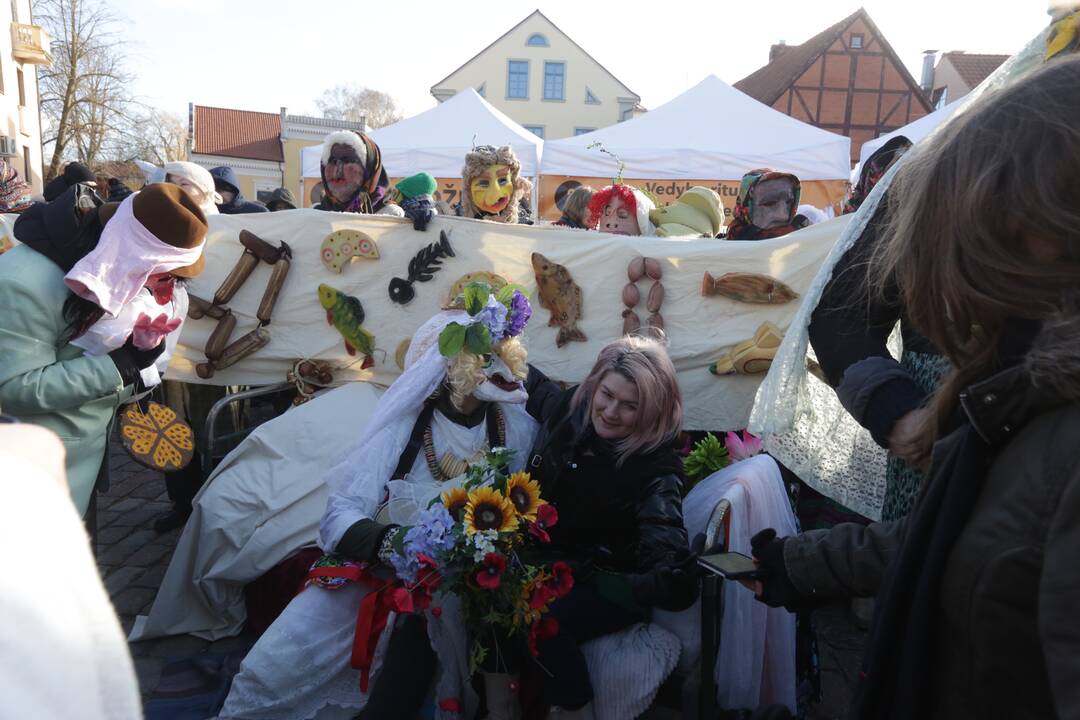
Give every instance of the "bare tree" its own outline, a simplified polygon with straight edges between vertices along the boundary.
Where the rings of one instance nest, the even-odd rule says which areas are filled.
[[[387,93],[377,90],[351,85],[338,85],[324,91],[316,101],[316,105],[325,118],[356,121],[364,120],[369,128],[376,129],[399,121],[403,117],[391,96]]]
[[[150,109],[145,113],[137,116],[132,126],[118,136],[110,149],[112,155],[116,160],[127,161],[141,159],[161,166],[168,162],[187,159],[188,129],[186,124],[178,115],[158,109]]]
[[[127,132],[139,107],[128,90],[134,77],[126,71],[122,37],[118,34],[118,19],[98,0],[34,0],[35,16],[53,38],[53,64],[39,71],[40,104],[46,127],[42,146],[52,145],[54,152],[45,178],[55,177],[65,160],[74,158],[92,165],[109,149],[109,145]]]

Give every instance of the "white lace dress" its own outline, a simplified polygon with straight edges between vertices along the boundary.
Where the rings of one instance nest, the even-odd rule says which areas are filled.
[[[297,595],[256,644],[244,660],[219,717],[258,720],[293,720],[351,718],[366,704],[366,695],[359,690],[359,672],[350,665],[359,604],[368,590],[353,583],[333,591],[313,586]],[[335,547],[345,529],[358,519],[375,516],[383,499],[389,495],[390,520],[406,525],[431,498],[463,481],[463,476],[441,484],[432,477],[421,451],[407,479],[388,483],[417,418],[414,412],[376,431],[363,445],[370,451],[352,472],[352,480],[335,484],[319,531],[323,549]],[[457,609],[451,598],[437,596],[436,604],[443,610],[439,618],[426,614],[432,645],[440,659],[435,698],[459,698],[469,718],[478,704],[469,684],[466,639]],[[470,457],[487,446],[486,424],[469,429],[456,425],[437,412],[433,415],[432,439],[438,457],[449,451],[460,457]],[[506,445],[517,452],[511,464],[515,471],[523,468],[537,427],[521,405],[502,405],[506,424]],[[379,640],[371,675],[371,688],[377,680],[389,633],[384,632]],[[436,717],[456,718],[461,716],[436,710]]]

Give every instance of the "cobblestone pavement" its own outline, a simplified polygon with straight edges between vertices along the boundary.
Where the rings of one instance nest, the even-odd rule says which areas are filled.
[[[115,441],[110,449],[111,486],[107,493],[99,494],[97,502],[98,517],[97,558],[100,573],[125,632],[129,632],[137,615],[148,614],[181,532],[180,528],[160,535],[153,530],[153,520],[171,508],[162,474],[137,465]],[[187,635],[133,643],[130,647],[144,701],[158,685],[162,668],[167,660],[188,657],[207,651],[228,652],[251,644],[248,638],[231,638],[212,643]]]

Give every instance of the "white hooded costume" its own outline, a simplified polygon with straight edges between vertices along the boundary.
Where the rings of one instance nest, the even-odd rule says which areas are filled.
[[[334,591],[312,586],[297,595],[245,658],[219,717],[224,718],[352,718],[368,699],[360,689],[360,673],[350,663],[359,606],[368,589],[354,582]],[[326,478],[332,492],[320,526],[320,544],[326,552],[334,550],[346,530],[360,519],[373,518],[385,506],[393,523],[409,524],[430,499],[464,482],[464,475],[442,482],[433,477],[421,452],[404,480],[390,480],[425,402],[445,379],[450,361],[439,353],[438,334],[451,322],[469,323],[469,316],[460,310],[439,313],[418,330],[407,353],[404,372],[383,396],[368,426],[370,432]],[[435,699],[459,698],[469,718],[479,703],[469,683],[467,639],[454,597],[439,596],[440,617],[425,613],[429,636],[439,660]],[[472,394],[479,399],[507,399],[499,404],[505,422],[506,446],[517,452],[510,463],[513,471],[522,470],[538,425],[524,410],[524,393],[507,393],[484,381]],[[466,459],[488,447],[485,423],[472,428],[456,425],[436,410],[431,425],[433,446],[439,457],[449,452]],[[377,683],[390,632],[381,633],[371,671],[371,684]],[[436,718],[456,718],[460,715],[436,709]]]

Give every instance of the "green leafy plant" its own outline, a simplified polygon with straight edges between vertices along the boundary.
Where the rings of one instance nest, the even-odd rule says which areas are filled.
[[[698,441],[683,462],[686,475],[691,482],[696,482],[726,467],[730,462],[727,449],[713,433],[707,433],[705,437]]]

